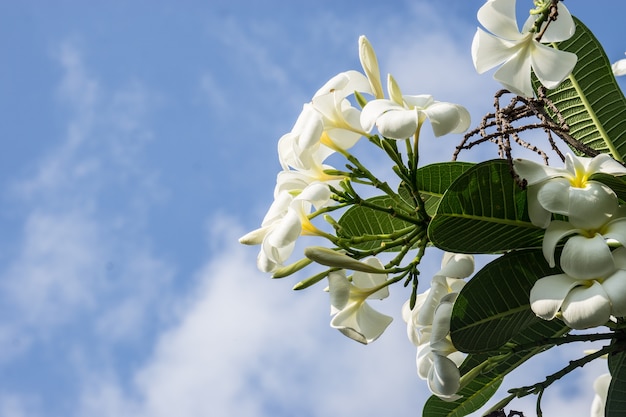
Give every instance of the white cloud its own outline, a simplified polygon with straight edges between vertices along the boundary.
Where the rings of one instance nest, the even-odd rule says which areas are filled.
[[[156,171],[141,163],[145,145],[152,135],[144,122],[156,96],[136,82],[120,88],[105,88],[85,65],[81,51],[73,42],[60,44],[54,55],[64,72],[58,89],[60,101],[68,106],[70,116],[66,122],[65,136],[48,138],[49,148],[24,178],[13,178],[9,203],[23,211],[14,241],[15,255],[0,272],[1,300],[4,313],[0,319],[0,340],[7,342],[0,356],[0,361],[5,363],[27,352],[34,346],[44,346],[57,338],[68,325],[83,326],[101,337],[102,344],[96,349],[83,345],[82,335],[62,336],[81,349],[108,356],[107,347],[142,339],[146,322],[159,320],[157,306],[167,306],[170,299],[166,291],[174,272],[172,267],[152,253],[143,227],[145,214],[151,204],[163,197],[164,192],[156,180]],[[130,198],[111,203],[110,196],[125,190]]]
[[[365,416],[399,413],[418,403],[417,397],[426,393],[418,382],[414,368],[414,350],[406,338],[404,325],[399,318],[399,302],[393,309],[398,321],[376,344],[365,347],[347,339],[329,327],[328,295],[321,291],[323,284],[303,292],[291,292],[289,279],[273,281],[255,269],[254,254],[235,240],[243,232],[231,219],[218,218],[209,223],[219,225],[211,231],[211,258],[197,274],[197,286],[178,323],[162,333],[151,357],[134,375],[132,387],[125,391],[116,378],[94,375],[85,394],[81,415],[102,416],[141,416],[256,415],[351,415],[355,413]]]

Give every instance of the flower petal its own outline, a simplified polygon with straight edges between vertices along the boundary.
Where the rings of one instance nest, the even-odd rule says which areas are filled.
[[[393,110],[385,113],[378,117],[376,124],[379,132],[386,138],[402,140],[413,136],[417,130],[418,125],[419,115],[417,110]]]
[[[433,357],[433,365],[429,374],[428,381],[428,386],[432,393],[438,396],[450,396],[456,394],[460,388],[460,372],[455,363],[445,356],[434,354]]]
[[[436,137],[439,137],[449,133],[461,133],[467,130],[470,124],[470,116],[468,111],[462,106],[456,104],[444,102],[436,102],[425,109],[424,111],[430,120],[433,131]]]
[[[331,321],[331,327],[336,328],[343,334],[352,339],[361,343],[366,344],[370,343],[377,339],[384,331],[392,321],[392,317],[383,314],[370,307],[366,302],[350,304],[336,315]]]
[[[517,52],[496,71],[493,77],[507,88],[510,92],[526,97],[531,97],[535,94],[531,84],[531,57],[526,49],[529,45],[521,44],[517,46]]]
[[[422,326],[432,325],[434,317],[435,311],[441,300],[448,292],[448,287],[445,276],[437,275],[433,277],[430,290],[426,298],[417,315],[417,323]]]
[[[539,183],[551,178],[563,177],[570,175],[567,170],[560,168],[556,168],[529,160],[518,158],[513,161],[515,170],[521,178],[525,179],[529,186]]]
[[[613,73],[615,76],[619,76],[626,75],[626,59],[621,59],[612,64],[611,68],[612,68]]]
[[[489,0],[478,10],[477,17],[480,23],[488,30],[495,35],[502,38],[510,40],[518,40],[521,36],[518,27],[516,18],[515,7],[516,0]]]
[[[570,187],[570,183],[568,179],[564,178],[556,178],[545,181],[544,183],[535,186],[537,189],[537,199],[540,205],[549,212],[565,215],[569,215],[569,209],[570,205],[569,201]]]
[[[560,42],[569,39],[575,32],[575,24],[571,15],[571,14],[563,2],[558,2],[558,16],[556,20],[551,22],[542,37],[541,42],[545,43]]]
[[[443,257],[441,270],[435,275],[441,275],[450,278],[464,278],[468,277],[473,273],[475,265],[473,255],[446,252]]]
[[[626,271],[622,270],[619,270],[602,282],[602,286],[609,298],[611,303],[611,314],[617,317],[622,317],[626,316]]]
[[[561,239],[571,234],[579,232],[580,230],[575,228],[568,222],[556,220],[551,222],[545,232],[542,247],[544,256],[546,260],[551,268],[555,267],[555,261],[554,254],[556,246]]]
[[[585,188],[570,187],[569,192],[569,196],[568,200],[569,206],[566,213],[569,217],[569,222],[574,226],[586,230],[592,230],[600,228],[610,220],[613,215],[617,212],[619,205],[615,192],[605,185],[601,183],[593,181],[588,181]]]
[[[530,292],[529,298],[532,311],[539,317],[546,320],[551,320],[556,316],[569,292],[575,287],[580,284],[579,281],[564,274],[559,274],[541,278],[535,283]]]
[[[561,308],[563,321],[570,327],[574,329],[585,329],[602,325],[606,323],[609,319],[611,311],[610,301],[601,284],[594,280],[591,287],[579,286],[571,290],[564,302]]]
[[[611,275],[615,270],[615,265],[611,251],[602,235],[598,234],[591,238],[580,235],[573,236],[568,239],[565,245],[561,256],[560,263],[563,272],[577,279],[589,279],[602,278]]]
[[[378,286],[385,282],[387,278],[386,274],[369,273],[365,272],[357,271],[353,273],[353,284],[361,288],[370,288]],[[389,296],[389,287],[384,287],[368,296],[368,299],[383,299]],[[384,267],[380,260],[374,257],[371,257],[360,261],[377,269],[384,269]]]
[[[343,270],[333,271],[328,274],[331,315],[337,314],[340,311],[347,305],[349,299],[350,289],[350,284]]]
[[[481,74],[501,64],[507,60],[515,53],[516,47],[514,43],[496,37],[478,28],[474,36],[471,48],[472,59],[477,72]]]
[[[626,167],[625,167],[610,156],[609,154],[602,153],[595,157],[591,160],[587,169],[590,173],[594,173],[599,172],[613,175],[618,176],[622,175],[626,175]]]
[[[529,212],[529,217],[533,225],[540,227],[544,229],[548,227],[552,219],[552,214],[541,205],[538,199],[538,193],[541,188],[541,185],[534,185],[532,186],[528,186],[527,191],[527,200]]]
[[[371,132],[376,124],[378,118],[385,113],[392,110],[404,110],[404,108],[398,104],[390,100],[382,99],[378,99],[367,102],[361,113],[360,120],[363,129],[367,132]]]
[[[590,417],[605,417],[605,406],[609,388],[611,380],[611,373],[607,373],[600,376],[595,380],[593,385],[595,393],[595,395],[592,403]]]
[[[542,84],[549,89],[553,89],[560,85],[562,81],[570,75],[577,61],[577,55],[570,52],[558,50],[544,45],[533,40],[530,53],[531,65],[537,77]]]

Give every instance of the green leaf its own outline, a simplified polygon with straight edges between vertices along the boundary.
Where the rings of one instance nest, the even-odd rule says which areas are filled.
[[[549,267],[540,250],[510,252],[498,258],[485,266],[470,280],[460,292],[454,305],[451,320],[451,340],[458,350],[471,353],[497,349],[525,328],[543,320],[536,317],[530,308],[529,293],[537,279],[562,272],[558,269]]]
[[[439,248],[446,251],[465,253],[497,253],[519,248],[540,248],[544,231],[531,223],[527,214],[526,191],[520,189],[511,176],[509,164],[503,160],[491,160],[476,165],[465,172],[453,182],[440,201],[436,214],[431,221],[428,230],[428,235],[432,243]]]
[[[512,353],[490,367],[481,372],[458,392],[463,397],[453,402],[446,402],[435,396],[430,397],[425,404],[423,417],[463,417],[481,408],[495,393],[501,384],[505,376],[538,353],[545,351],[544,345],[530,350],[522,352]],[[562,336],[569,329],[557,320],[549,321],[540,320],[530,325],[509,341],[513,344],[519,345],[538,342],[543,339]],[[463,376],[486,361],[490,366],[495,359],[488,354],[469,354],[459,369]]]
[[[612,376],[605,408],[605,417],[621,417],[626,415],[626,352],[623,351],[615,354],[609,355],[609,367]]]
[[[435,163],[419,168],[416,173],[416,181],[420,193],[424,201],[427,214],[432,217],[435,214],[440,201],[447,188],[462,174],[476,164],[465,162],[444,162],[442,163]]]
[[[569,134],[590,147],[604,153],[611,153],[615,159],[623,161],[626,151],[626,100],[612,72],[610,63],[601,45],[588,28],[575,18],[577,32],[569,39],[554,45],[558,49],[577,54],[578,61],[571,75],[560,86],[553,90],[548,90],[547,96],[561,112],[570,128]],[[540,86],[535,78],[535,87]]]
[[[403,220],[388,213],[360,205],[355,205],[348,209],[338,221],[340,227],[337,232],[338,237],[348,239],[366,236],[371,238],[371,240],[361,243],[353,245],[362,250],[368,250],[375,249],[393,240],[390,238],[376,238],[377,235],[387,235],[404,231],[408,233],[419,226]],[[395,208],[397,207],[393,199],[387,196],[379,196],[365,200],[369,204],[374,205],[384,208]],[[398,246],[390,250],[399,250]]]

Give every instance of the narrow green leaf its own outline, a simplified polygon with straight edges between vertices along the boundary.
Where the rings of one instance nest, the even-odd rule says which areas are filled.
[[[543,320],[537,318],[530,308],[529,293],[536,280],[542,277],[559,273],[559,269],[549,267],[540,250],[511,252],[496,259],[481,269],[460,292],[454,305],[451,321],[451,339],[458,350],[465,352],[482,352],[499,348],[526,327]]]
[[[570,129],[569,134],[590,147],[604,153],[611,153],[615,159],[623,161],[626,154],[626,100],[612,72],[610,63],[600,43],[585,25],[575,18],[576,32],[570,39],[554,45],[557,49],[575,53],[579,59],[571,75],[560,86],[553,90],[549,90],[547,95],[563,115]],[[540,86],[535,78],[535,87]]]
[[[605,417],[621,417],[626,415],[626,352],[623,351],[609,356],[609,367],[612,376],[605,408]]]
[[[445,193],[439,204],[436,214],[431,221],[428,230],[428,235],[433,244],[443,250],[464,253],[498,253],[518,248],[540,248],[544,231],[530,223],[527,211],[526,192],[520,189],[511,176],[509,164],[503,160],[491,160],[476,165],[465,172],[456,179]]]
[[[362,206],[353,206],[345,212],[338,222],[340,226],[338,230],[338,237],[347,239],[365,236],[372,237],[371,240],[353,245],[362,250],[368,250],[378,248],[382,245],[394,239],[391,238],[376,239],[376,235],[389,235],[398,232],[406,231],[408,233],[418,227],[414,224],[401,219],[385,212],[368,207]],[[379,196],[365,200],[370,204],[378,206],[382,208],[397,208],[394,202],[389,196]]]
[[[416,173],[416,181],[422,197],[424,201],[427,214],[432,217],[435,214],[440,201],[443,195],[450,185],[463,173],[475,165],[474,163],[462,162],[444,162],[442,163],[435,163],[419,168]]]

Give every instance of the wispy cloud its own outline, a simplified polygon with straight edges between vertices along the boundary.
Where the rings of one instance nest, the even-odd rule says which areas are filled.
[[[32,169],[20,178],[15,178],[4,203],[22,209],[14,241],[14,257],[0,271],[0,304],[2,311],[0,322],[0,368],[21,369],[20,382],[33,377],[32,390],[21,391],[19,398],[11,394],[14,384],[5,380],[0,388],[0,409],[7,415],[28,415],[18,399],[23,397],[34,398],[28,410],[38,409],[38,405],[50,401],[51,391],[37,389],[46,380],[37,376],[48,369],[35,373],[29,367],[31,362],[46,361],[45,355],[59,349],[58,340],[65,340],[67,352],[56,360],[66,370],[61,377],[69,393],[78,388],[77,375],[116,360],[117,348],[145,343],[157,323],[164,320],[163,310],[171,309],[171,281],[175,272],[172,266],[158,257],[150,248],[150,237],[145,230],[145,216],[151,204],[159,201],[166,191],[156,181],[158,170],[145,163],[145,145],[152,135],[146,119],[155,100],[148,88],[132,82],[120,87],[103,85],[88,68],[81,50],[74,42],[60,44],[54,55],[63,72],[58,89],[58,100],[67,110],[65,135],[48,137],[48,151],[31,163]],[[124,200],[122,192],[131,197]]]
[[[235,242],[242,230],[232,218],[211,218],[210,224],[222,225],[211,230],[209,246],[216,247],[205,265],[198,272],[193,297],[182,311],[180,321],[161,334],[151,356],[134,375],[132,390],[126,390],[113,378],[95,377],[85,393],[82,413],[94,416],[144,416],[253,415],[257,416],[298,415],[314,416],[359,414],[365,416],[377,416],[384,412],[400,412],[416,402],[413,389],[418,386],[413,365],[415,352],[405,336],[404,325],[399,322],[391,334],[378,346],[362,347],[328,327],[329,315],[328,295],[316,287],[304,293],[293,293],[288,282],[272,281],[255,269],[253,252]]]

